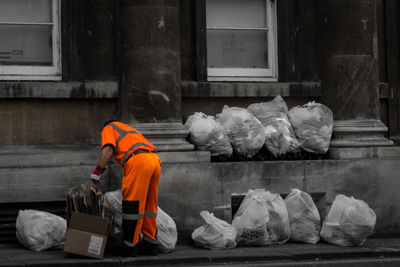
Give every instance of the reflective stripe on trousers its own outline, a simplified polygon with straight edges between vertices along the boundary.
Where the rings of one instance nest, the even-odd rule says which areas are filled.
[[[124,174],[122,182],[123,208],[123,225],[127,225],[126,226],[126,233],[124,233],[124,239],[133,245],[137,244],[141,232],[146,236],[154,240],[156,239],[157,226],[156,217],[157,219],[158,196],[158,186],[161,169],[161,163],[156,153],[142,153],[137,155],[127,162],[124,168]],[[131,229],[127,229],[128,226],[132,227]],[[136,205],[135,208],[131,206]]]
[[[150,212],[146,210],[144,214],[137,214],[123,213],[123,220],[124,238],[124,242],[126,242],[126,245],[130,246],[134,246],[138,243],[137,242],[133,243],[133,238],[135,230],[137,225],[137,221],[144,218],[145,216],[153,218],[157,218],[157,213]],[[145,235],[144,234],[144,239],[148,242],[153,243],[157,243],[157,241],[150,238]],[[126,206],[127,205],[136,205],[136,203],[140,203],[137,201],[128,202],[130,201],[124,201]],[[125,236],[125,231],[127,234],[127,236]]]

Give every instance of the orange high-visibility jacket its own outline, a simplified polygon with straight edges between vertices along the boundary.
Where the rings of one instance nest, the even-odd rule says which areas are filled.
[[[123,123],[115,121],[107,125],[103,130],[101,134],[102,138],[102,147],[111,146],[114,150],[114,155],[115,159],[119,162],[122,167],[124,167],[126,162],[130,157],[136,150],[143,149],[155,152],[155,146],[150,143],[140,132],[133,128]]]

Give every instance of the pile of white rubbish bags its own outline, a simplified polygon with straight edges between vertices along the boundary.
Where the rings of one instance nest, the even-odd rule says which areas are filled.
[[[342,246],[361,246],[373,232],[376,220],[375,212],[364,201],[342,195],[337,195],[327,215],[322,223],[319,212],[311,196],[307,193],[294,188],[284,200],[279,194],[275,194],[263,189],[257,189],[248,191],[233,219],[231,224],[217,218],[212,214],[206,211],[200,213],[204,223],[192,233],[192,238],[198,247],[213,249],[229,249],[238,246],[266,246],[274,244],[283,244],[289,241],[303,243],[316,244],[321,239],[325,242]]]
[[[43,251],[48,249],[63,248],[66,235],[67,225],[67,221],[63,218],[54,214],[42,211],[34,210],[20,210],[16,222],[16,234],[20,243],[25,247],[35,251]],[[107,249],[118,249],[123,240],[122,219],[123,219],[122,204],[122,193],[120,189],[114,191],[110,191],[101,196],[102,201],[102,205],[109,208],[113,217],[112,229],[111,227],[107,244]],[[160,253],[168,253],[174,251],[178,238],[176,225],[173,219],[158,206],[157,217],[157,239],[159,243],[158,249]]]
[[[230,157],[234,153],[239,156],[245,158],[251,158],[264,146],[276,157],[290,153],[297,153],[302,149],[308,152],[318,154],[324,154],[328,150],[333,128],[333,116],[331,110],[323,104],[310,102],[302,106],[296,106],[289,110],[285,102],[281,96],[277,96],[272,101],[252,104],[246,108],[232,107],[224,106],[223,111],[215,116],[208,116],[202,112],[197,112],[189,116],[185,124],[190,133],[190,141],[195,145],[198,150],[206,151],[210,151],[212,156]]]

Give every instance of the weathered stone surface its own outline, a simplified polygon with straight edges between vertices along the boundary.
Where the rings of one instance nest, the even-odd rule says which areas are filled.
[[[317,42],[321,53],[331,55],[373,55],[374,51],[374,38],[376,38],[376,0],[329,0],[327,1],[317,1],[318,19],[318,38]]]
[[[190,82],[186,81],[182,83],[182,96],[185,97],[274,97],[279,95],[283,97],[299,97],[303,96],[310,97],[320,97],[321,93],[320,82],[280,83],[232,83],[226,82],[222,83],[218,82]]]
[[[325,104],[332,110],[335,121],[344,121],[355,122],[359,120],[380,120],[380,110],[377,50],[377,15],[376,0],[343,0],[337,1],[317,1],[318,19],[318,29],[319,65],[322,90],[321,102]],[[338,126],[333,129],[332,147],[389,146],[393,144],[384,136],[386,132],[380,132],[380,137],[374,137],[374,131],[365,131],[354,129],[355,131],[343,134],[342,127]],[[376,133],[380,131],[381,127],[377,126]],[[369,127],[375,127],[372,123]]]
[[[121,107],[121,120],[135,122],[150,122],[154,123],[159,122],[181,122],[181,104],[180,82],[179,67],[179,54],[169,53],[155,53],[154,51],[149,53],[137,53],[126,55],[121,61],[123,74],[122,88],[120,101]]]
[[[325,190],[327,194],[327,200],[332,202],[337,194],[343,194],[361,199],[367,202],[377,215],[376,233],[380,235],[387,235],[398,234],[400,223],[400,217],[399,208],[397,205],[400,199],[397,188],[400,186],[399,181],[400,165],[398,159],[388,159],[384,160],[368,159],[362,160],[351,160],[329,161],[313,162],[306,167],[307,184],[312,191],[316,190],[320,191]]]
[[[179,25],[177,17],[180,8],[163,5],[145,6],[136,6],[133,0],[131,1],[133,5],[130,8],[120,9],[120,19],[124,21],[121,25],[121,37],[122,53],[124,54],[134,50],[146,48],[158,49],[162,51],[178,51],[181,45],[177,42],[177,34],[179,34]],[[132,31],[136,34],[131,34]]]
[[[335,120],[358,119],[379,119],[379,100],[377,62],[375,58],[371,55],[335,55],[328,58],[324,65],[324,67],[321,71],[322,86],[323,86],[322,100],[333,112]]]
[[[317,2],[319,17],[318,22],[320,26],[318,31],[319,41],[319,58],[320,76],[323,90],[322,95],[322,102],[332,109],[335,120],[358,119],[379,119],[379,114],[378,71],[376,59],[376,43],[374,40],[377,31],[376,26],[376,17],[375,0],[369,0],[358,1],[354,0],[343,0],[339,1],[329,0],[330,1]]]
[[[332,138],[330,142],[330,148],[347,147],[377,147],[392,146],[394,141],[387,139],[386,135],[388,128],[379,120],[370,119],[368,120],[358,119],[356,120],[338,120],[334,121]]]
[[[116,81],[86,81],[84,82],[0,82],[0,98],[27,98],[31,97],[40,98],[101,98],[117,98],[118,90],[118,85]]]
[[[343,159],[366,158],[400,158],[400,146],[391,146],[389,147],[355,147],[333,148],[329,148],[328,154],[330,159]]]
[[[0,145],[4,146],[33,145],[91,145],[100,143],[100,134],[104,121],[115,118],[116,106],[116,102],[114,99],[82,100],[60,99],[49,101],[42,99],[0,99],[0,121],[2,121],[2,127],[0,127]]]
[[[84,62],[83,63],[85,79],[107,80],[112,78],[117,79],[116,70],[117,61],[115,59],[115,43],[114,39],[115,35],[115,25],[114,2],[107,0],[94,0],[92,1],[83,1],[83,20],[82,35],[85,41],[82,54]],[[73,16],[72,19],[76,19]]]
[[[210,152],[206,151],[181,151],[183,152],[176,151],[173,151],[169,152],[159,152],[158,155],[161,161],[161,162],[168,163],[187,163],[191,162],[202,163],[209,163],[210,161]]]
[[[316,63],[317,59],[317,35],[315,34],[318,28],[316,6],[317,1],[307,0],[281,0],[275,2],[277,9],[278,46],[279,70],[279,81],[314,81],[319,79],[318,74],[318,68]]]
[[[397,190],[400,186],[400,158],[349,159],[306,161],[268,161],[212,163],[173,163],[163,162],[159,188],[159,205],[175,219],[182,240],[189,240],[192,231],[201,224],[199,212],[203,210],[211,211],[220,218],[231,222],[230,202],[232,193],[246,193],[249,189],[264,188],[273,192],[288,194],[293,187],[312,193],[325,193],[326,201],[330,204],[337,194],[344,194],[365,200],[377,214],[378,220],[376,231],[377,235],[385,235],[400,234],[400,195]],[[59,150],[45,154],[27,155],[28,159],[8,167],[4,164],[0,165],[0,202],[59,201],[65,199],[66,190],[72,186],[89,180],[89,175],[96,163],[97,147],[91,150],[85,149],[80,157],[74,150],[64,150],[64,161]],[[122,169],[117,163],[109,165],[108,171],[101,180],[105,191],[118,189],[121,185]],[[0,156],[0,162],[7,153],[3,150]],[[46,162],[50,155],[54,155],[54,160]],[[14,156],[8,160],[18,161],[18,157]],[[20,159],[25,158],[24,154],[20,153]]]
[[[190,134],[186,127],[181,123],[134,123],[130,125],[136,129],[140,131],[152,144],[156,146],[156,150],[159,152],[186,151],[194,150],[194,145],[189,143],[186,138]],[[172,154],[169,158],[173,157]]]
[[[230,202],[230,194],[245,192],[249,189],[262,188],[280,193],[286,193],[296,187],[311,192],[326,193],[327,202],[332,202],[336,194],[344,194],[365,200],[374,210],[379,218],[376,230],[378,235],[384,235],[398,233],[400,212],[399,197],[397,193],[398,183],[399,159],[359,159],[357,160],[336,160],[269,162],[214,163],[208,164],[165,164],[160,182],[159,194],[160,200],[160,206],[174,216],[182,234],[182,238],[187,237],[194,229],[196,220],[199,220],[198,213],[202,210],[212,211],[224,220],[230,221],[230,213],[228,213]],[[180,216],[183,211],[184,219]]]
[[[119,10],[121,52],[120,63],[121,88],[120,109],[120,118],[125,121],[146,123],[151,122],[181,122],[181,100],[180,77],[180,53],[179,30],[179,1],[172,1],[150,2],[154,5],[140,1],[125,1],[120,3]]]

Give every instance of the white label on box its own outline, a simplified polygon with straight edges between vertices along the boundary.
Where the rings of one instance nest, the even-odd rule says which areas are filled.
[[[103,242],[104,239],[105,238],[93,235],[92,234],[90,241],[89,247],[88,249],[88,253],[94,254],[96,255],[100,255]]]

